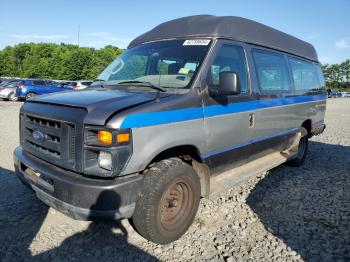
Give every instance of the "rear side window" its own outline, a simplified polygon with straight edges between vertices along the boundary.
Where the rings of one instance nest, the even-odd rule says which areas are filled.
[[[59,87],[61,87],[61,85],[57,82],[52,81],[48,81],[46,82],[48,86]]]
[[[10,81],[12,82],[8,82],[3,85],[3,86],[8,87],[13,87],[18,86],[16,85],[20,82],[18,81]]]
[[[326,86],[323,73],[321,68],[319,64],[318,64],[316,65],[315,65],[317,73],[320,86],[319,88],[325,90],[326,88]]]
[[[295,90],[317,90],[319,89],[321,85],[319,81],[320,81],[318,77],[317,67],[314,63],[295,58],[289,58],[293,79]]]
[[[45,81],[41,80],[35,80],[31,82],[33,83],[31,84],[36,85],[46,85]]]
[[[242,94],[248,93],[248,82],[247,71],[244,52],[242,47],[229,45],[223,45],[220,49],[213,63],[210,68],[209,77],[209,83],[212,88],[217,88],[220,83],[219,79],[220,77],[220,73],[228,71],[235,72],[238,76],[240,84],[241,92]]]
[[[5,85],[5,86],[10,88],[15,87],[17,86],[18,82],[11,82]]]
[[[291,85],[288,73],[288,67],[283,55],[277,53],[261,50],[253,49],[252,53],[256,69],[259,87],[262,93],[281,92],[290,92]]]

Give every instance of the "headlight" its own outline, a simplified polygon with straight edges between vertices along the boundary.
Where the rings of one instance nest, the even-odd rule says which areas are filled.
[[[131,129],[110,129],[105,127],[85,126],[84,131],[84,174],[88,175],[104,177],[113,177],[119,175],[122,171],[130,158],[132,153],[132,133]]]
[[[111,153],[102,151],[100,151],[98,157],[98,164],[101,168],[112,171],[112,157]]]

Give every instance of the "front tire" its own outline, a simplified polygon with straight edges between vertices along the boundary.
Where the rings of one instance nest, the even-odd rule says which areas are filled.
[[[159,244],[166,244],[176,240],[184,234],[192,223],[194,219],[199,206],[201,189],[199,177],[193,168],[188,164],[182,161],[178,158],[173,158],[159,161],[145,174],[142,192],[137,200],[134,214],[132,217],[132,222],[137,232],[145,238]]]
[[[303,165],[305,161],[307,155],[308,149],[308,136],[306,135],[300,139],[298,147],[298,152],[296,156],[296,157],[286,163],[290,166],[298,167]]]
[[[36,94],[31,92],[30,91],[27,95],[26,93],[25,100],[28,100],[35,96],[36,96]]]

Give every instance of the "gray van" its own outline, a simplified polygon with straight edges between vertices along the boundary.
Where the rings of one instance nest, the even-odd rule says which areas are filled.
[[[101,218],[119,219],[130,218],[135,229],[146,239],[162,244],[174,241],[184,234],[193,221],[199,205],[200,198],[215,195],[252,176],[285,163],[297,167],[304,163],[308,148],[308,139],[323,132],[327,93],[316,52],[312,45],[259,23],[239,17],[222,17],[201,15],[182,18],[163,23],[133,40],[123,54],[107,67],[89,89],[73,92],[65,92],[35,97],[23,105],[20,112],[20,146],[14,151],[14,161],[16,173],[21,180],[35,191],[38,198],[48,205],[75,219],[90,220]]]

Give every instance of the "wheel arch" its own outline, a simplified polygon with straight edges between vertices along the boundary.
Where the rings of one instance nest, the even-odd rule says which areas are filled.
[[[150,162],[147,166],[149,166],[155,163],[165,159],[175,157],[179,157],[183,161],[189,164],[193,167],[200,179],[201,185],[201,197],[209,197],[210,187],[210,171],[208,166],[203,162],[199,149],[193,145],[188,144],[186,145],[180,145],[168,148],[158,153]]]
[[[308,134],[308,137],[311,138],[312,136],[312,119],[307,119],[302,123],[301,127],[303,127],[307,130]]]

